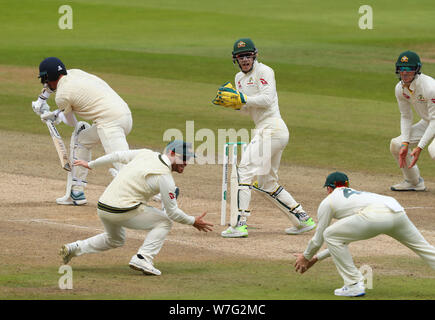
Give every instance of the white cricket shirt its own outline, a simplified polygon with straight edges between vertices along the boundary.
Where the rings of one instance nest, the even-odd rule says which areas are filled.
[[[257,129],[261,128],[269,120],[273,118],[282,119],[280,114],[278,102],[278,97],[276,89],[276,83],[273,69],[264,64],[254,60],[253,68],[249,73],[238,72],[235,77],[235,83],[236,89],[246,95],[246,104],[242,107],[241,111],[250,115],[254,122]]]
[[[94,168],[106,164],[116,162],[120,162],[126,164],[119,172],[106,189],[99,199],[99,203],[115,212],[120,209],[133,210],[141,204],[145,204],[155,195],[160,193],[166,213],[170,219],[179,223],[194,225],[195,217],[188,215],[178,208],[175,193],[176,186],[171,173],[171,165],[170,161],[166,155],[147,149],[140,149],[138,150],[132,150],[115,152],[101,157],[93,161],[89,161],[89,167]]]
[[[98,124],[104,124],[118,119],[123,116],[131,113],[127,104],[105,81],[98,77],[78,69],[67,70],[67,74],[60,79],[57,86],[55,101],[59,109],[66,114],[72,111],[86,120],[90,120]]]
[[[401,115],[401,135],[404,142],[409,142],[411,129],[413,122],[413,116],[412,105],[416,112],[421,118],[425,125],[426,129],[418,144],[421,149],[424,149],[432,140],[435,136],[435,80],[431,77],[424,74],[420,74],[414,79],[409,88],[410,89],[403,87],[401,81],[395,86],[395,94]]]
[[[330,224],[333,219],[341,219],[356,214],[361,210],[368,206],[377,204],[384,205],[389,208],[394,212],[400,212],[405,210],[394,198],[373,193],[355,190],[351,188],[338,187],[323,200],[319,206],[317,214],[318,222],[316,227],[316,231],[312,239],[310,240],[306,249],[303,253],[306,259],[310,260],[320,248],[324,241],[323,234],[325,230]],[[327,256],[326,255],[322,255],[321,259]]]

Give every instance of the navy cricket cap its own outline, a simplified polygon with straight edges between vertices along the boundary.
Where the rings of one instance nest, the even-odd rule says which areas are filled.
[[[49,81],[56,81],[62,73],[62,75],[67,75],[67,71],[65,66],[61,60],[55,57],[50,57],[45,59],[40,63],[39,68],[39,78],[41,79],[41,83],[45,83]]]

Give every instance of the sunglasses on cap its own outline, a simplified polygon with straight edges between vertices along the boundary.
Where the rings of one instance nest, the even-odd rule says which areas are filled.
[[[417,70],[416,69],[416,67],[409,67],[405,66],[401,66],[397,68],[399,69],[398,70],[401,72],[405,71],[409,72]]]

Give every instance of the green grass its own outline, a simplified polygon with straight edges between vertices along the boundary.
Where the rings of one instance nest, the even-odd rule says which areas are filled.
[[[253,38],[260,52],[260,60],[275,69],[282,116],[290,128],[291,140],[283,155],[283,160],[294,164],[401,175],[389,152],[389,140],[399,134],[399,114],[394,95],[394,61],[400,52],[407,49],[417,50],[423,58],[423,72],[435,74],[434,54],[435,38],[431,31],[435,25],[430,13],[432,1],[405,1],[400,7],[392,0],[378,1],[372,5],[374,13],[374,30],[359,30],[358,25],[360,1],[335,0],[333,4],[317,1],[250,1],[248,6],[257,10],[246,10],[245,4],[232,1],[208,2],[191,0],[187,1],[128,1],[71,1],[74,19],[73,30],[61,30],[56,26],[60,15],[56,10],[64,2],[54,1],[0,3],[0,9],[8,23],[0,31],[3,40],[0,46],[0,64],[33,68],[35,76],[39,62],[46,56],[59,56],[69,68],[79,68],[102,75],[125,99],[133,110],[134,128],[128,140],[134,146],[162,147],[163,132],[170,127],[185,130],[185,120],[195,120],[195,128],[208,128],[216,132],[220,128],[253,128],[250,119],[239,117],[237,113],[212,106],[210,102],[220,84],[233,79],[237,70],[231,62],[232,43],[239,37],[248,36]],[[24,80],[28,90],[17,92],[10,83],[0,84],[2,91],[0,128],[35,133],[46,133],[28,107],[40,88],[35,77]],[[426,179],[435,178],[435,166],[424,151],[419,162]],[[412,14],[405,8],[412,4]],[[71,129],[61,128],[68,135]]]
[[[161,277],[146,277],[130,269],[125,265],[97,265],[83,264],[78,261],[72,266],[73,274],[73,290],[60,290],[57,284],[61,276],[56,268],[44,266],[21,267],[17,273],[18,266],[5,265],[0,272],[0,299],[100,299],[185,300],[324,300],[347,299],[333,296],[333,290],[342,286],[342,282],[331,260],[320,263],[304,275],[295,273],[291,261],[272,261],[241,259],[236,262],[225,259],[220,261],[200,262],[185,261],[179,262],[159,262],[158,266],[163,273]],[[365,263],[386,266],[389,272],[405,271],[404,275],[385,275],[386,270],[378,270],[374,267],[373,289],[367,289],[367,296],[361,299],[373,300],[394,299],[413,299],[420,300],[433,299],[433,289],[435,278],[425,275],[429,268],[416,257],[414,259],[392,258],[365,259],[357,264]]]
[[[365,2],[344,0],[330,2],[317,0],[269,1],[260,0],[244,1],[153,0],[67,1],[73,8],[74,30],[59,30],[57,9],[64,1],[24,1],[0,2],[2,21],[0,51],[0,129],[24,133],[47,134],[46,129],[31,111],[30,104],[41,89],[37,79],[38,65],[45,56],[59,56],[69,68],[78,68],[101,75],[128,103],[133,113],[134,127],[128,138],[130,145],[162,148],[162,135],[168,128],[177,128],[184,132],[187,120],[195,120],[195,129],[253,128],[252,120],[231,111],[210,105],[218,86],[227,81],[233,81],[237,69],[231,62],[232,44],[238,37],[250,36],[259,48],[259,60],[275,69],[281,113],[290,130],[290,142],[283,154],[283,161],[305,166],[401,175],[389,152],[389,140],[399,134],[399,113],[394,95],[394,62],[399,53],[407,49],[416,50],[423,58],[423,72],[435,76],[433,0],[406,1],[382,0],[372,4],[374,12],[374,30],[358,29],[358,8]],[[75,267],[75,291],[62,293],[57,289],[58,269],[42,266],[37,270],[28,268],[17,273],[17,266],[1,266],[0,284],[7,294],[1,293],[4,299],[321,299],[333,299],[331,291],[342,284],[332,264],[321,265],[308,276],[298,277],[285,262],[194,263],[175,264],[163,261],[160,266],[166,276],[158,278],[138,278],[123,266],[110,266]],[[369,292],[368,299],[433,299],[434,278],[383,275],[377,281],[376,289]],[[419,161],[422,174],[426,179],[435,179],[435,165],[425,150]],[[129,292],[118,286],[111,288],[112,282],[128,282],[133,289]],[[68,138],[72,129],[60,124],[62,135]],[[2,72],[2,67],[13,68],[11,73]],[[235,277],[239,290],[234,286]]]

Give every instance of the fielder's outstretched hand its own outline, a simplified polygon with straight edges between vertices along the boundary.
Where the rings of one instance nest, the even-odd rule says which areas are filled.
[[[203,218],[206,214],[206,212],[203,213],[203,214],[197,217],[195,217],[195,221],[193,225],[193,227],[194,227],[200,231],[209,232],[207,231],[212,231],[212,228],[210,228],[214,225],[203,220]]]
[[[406,159],[408,152],[408,143],[402,143],[402,145],[399,152],[399,167],[404,169],[407,164],[406,163]]]
[[[307,260],[304,256],[303,254],[294,254],[294,255],[297,259],[296,258],[295,269],[296,272],[300,272],[301,274],[305,272],[310,268],[318,261],[317,256],[314,256],[311,260]]]
[[[416,147],[411,153],[412,160],[408,168],[410,169],[411,168],[415,165],[419,158],[420,154],[422,150],[420,147]]]
[[[81,166],[86,168],[92,170],[89,166],[87,161],[83,160],[74,160],[74,161],[73,165],[76,166]]]

